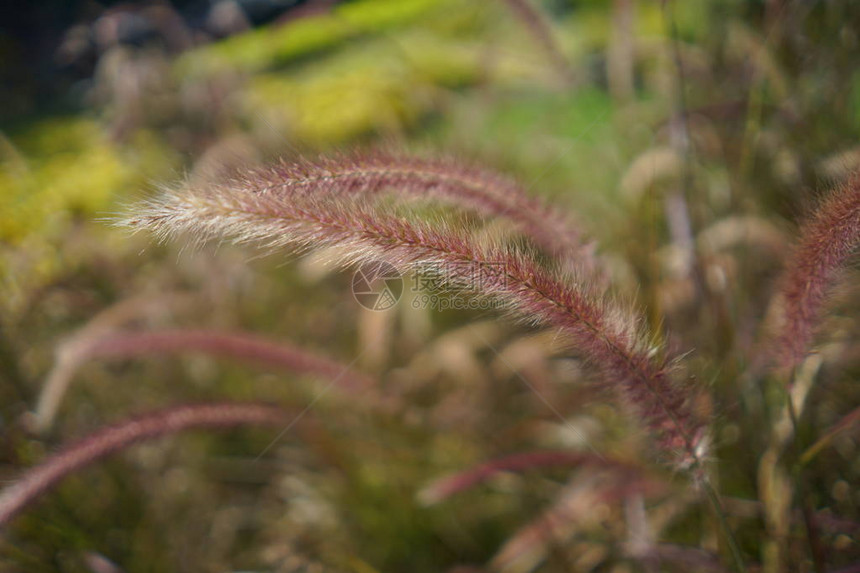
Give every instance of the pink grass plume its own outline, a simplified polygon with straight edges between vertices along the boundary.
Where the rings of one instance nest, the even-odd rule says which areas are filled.
[[[198,242],[218,238],[232,238],[239,243],[255,243],[269,249],[283,248],[296,252],[330,247],[340,265],[385,261],[402,271],[432,267],[453,283],[473,284],[476,276],[481,278],[477,295],[494,298],[513,315],[532,324],[556,328],[568,344],[597,368],[607,389],[612,389],[655,435],[660,449],[686,467],[699,466],[707,446],[706,431],[692,409],[693,392],[678,385],[670,377],[668,361],[650,343],[635,315],[578,276],[563,273],[539,264],[534,257],[501,244],[478,240],[467,230],[419,221],[386,210],[364,198],[318,189],[308,193],[260,192],[256,186],[241,190],[233,185],[214,186],[206,189],[187,188],[170,192],[140,207],[122,223],[135,229],[148,229],[164,240],[181,233]]]
[[[769,342],[767,354],[778,368],[790,369],[800,364],[808,352],[819,324],[827,293],[850,256],[860,244],[860,173],[856,173],[847,182],[836,189],[826,198],[801,230],[800,238],[786,266],[772,312],[771,323],[774,327],[774,336]]]
[[[154,412],[100,429],[77,443],[67,446],[38,465],[25,471],[15,482],[0,491],[0,527],[6,526],[16,515],[56,485],[67,476],[95,463],[138,442],[157,438],[196,428],[228,428],[247,425],[258,426],[282,426],[289,421],[289,412],[271,405],[255,403],[226,402],[177,406]]]
[[[580,266],[594,267],[593,246],[585,242],[582,234],[569,216],[533,196],[512,178],[450,157],[421,157],[383,150],[326,155],[313,159],[303,159],[291,163],[281,162],[267,168],[257,169],[243,174],[228,184],[252,193],[319,194],[369,197],[384,195],[402,199],[430,199],[473,211],[483,216],[503,218],[510,221],[524,234],[549,253],[562,259],[576,259]]]

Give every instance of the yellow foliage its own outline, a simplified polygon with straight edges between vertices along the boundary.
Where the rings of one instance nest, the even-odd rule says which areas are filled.
[[[155,143],[151,137],[141,136],[135,143],[135,154],[123,153],[108,141],[94,121],[82,118],[64,118],[47,120],[35,124],[5,147],[0,170],[0,239],[14,244],[30,234],[46,232],[75,212],[92,214],[107,206],[112,195],[130,184],[139,171],[141,158],[148,158],[154,163],[163,159],[162,154],[154,149]]]
[[[455,88],[472,84],[489,76],[496,83],[524,83],[538,79],[545,70],[531,55],[502,48],[495,53],[489,66],[486,61],[486,47],[475,41],[442,39],[436,34],[419,30],[408,30],[391,37],[373,40],[332,54],[292,74],[275,72],[259,74],[253,78],[246,94],[248,109],[256,113],[263,109],[268,118],[290,133],[296,140],[321,146],[341,143],[369,133],[388,134],[412,126],[439,102],[440,88]]]
[[[64,266],[62,254],[57,247],[73,216],[79,214],[91,220],[104,215],[110,208],[114,194],[134,188],[142,183],[141,173],[152,175],[167,168],[171,162],[153,135],[142,133],[135,137],[127,152],[109,141],[95,121],[80,117],[65,117],[39,121],[10,139],[3,138],[0,148],[0,269],[0,288],[6,295],[6,310],[13,306],[16,294],[49,280]]]
[[[176,69],[180,77],[200,73],[209,73],[216,69],[227,67],[241,70],[247,73],[259,71],[342,44],[344,40],[363,35],[383,31],[392,26],[416,20],[431,9],[452,4],[447,0],[361,0],[337,6],[327,13],[307,17],[279,26],[268,26],[242,34],[193,50],[178,59]]]
[[[396,71],[377,69],[372,76],[360,70],[346,70],[341,74],[323,74],[296,81],[273,75],[259,77],[254,83],[250,97],[253,104],[259,102],[265,107],[274,110],[278,117],[286,122],[289,131],[299,140],[317,144],[339,142],[369,132],[389,133],[415,120],[418,111],[408,100],[405,85],[398,80]]]

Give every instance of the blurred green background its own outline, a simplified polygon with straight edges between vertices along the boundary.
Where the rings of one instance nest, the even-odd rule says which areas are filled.
[[[486,564],[515,532],[554,500],[562,485],[558,472],[522,478],[428,509],[414,498],[429,479],[503,453],[538,446],[579,447],[553,415],[464,327],[478,323],[503,352],[535,333],[479,313],[410,314],[407,309],[379,318],[364,316],[348,295],[349,276],[327,274],[313,259],[297,262],[227,247],[191,253],[113,228],[110,220],[136,200],[187,178],[210,182],[237,168],[335,150],[382,145],[421,153],[446,152],[513,175],[531,191],[571,211],[606,259],[619,297],[637,297],[652,327],[679,333],[666,342],[676,352],[695,350],[690,369],[713,390],[720,414],[717,444],[728,489],[735,497],[756,497],[756,452],[768,442],[761,420],[743,416],[735,384],[760,318],[794,223],[820,192],[860,165],[860,10],[852,0],[821,2],[763,1],[529,0],[533,13],[514,0],[367,0],[260,2],[40,2],[7,10],[0,33],[0,399],[2,478],[10,478],[62,442],[131,412],[191,400],[225,398],[274,400],[302,407],[316,395],[312,385],[199,356],[85,365],[49,436],[33,436],[24,423],[61,342],[101,312],[126,299],[156,301],[131,321],[142,326],[177,325],[249,330],[298,343],[342,360],[377,376],[402,407],[389,417],[373,417],[333,398],[315,404],[313,438],[289,434],[265,457],[255,459],[273,437],[263,430],[188,437],[141,448],[74,478],[19,522],[2,546],[4,571],[98,571],[87,558],[96,552],[129,571],[442,571],[460,564]],[[550,360],[535,342],[532,376],[549,381],[554,403],[600,450],[635,459],[642,442],[627,419],[588,389],[576,360]],[[716,281],[730,281],[711,307],[691,297],[693,278],[678,271],[676,246],[685,238],[668,211],[678,192],[686,201],[693,239],[718,222],[741,217],[772,240],[770,247],[744,244],[713,255]],[[613,504],[573,542],[544,546],[535,562],[493,567],[508,571],[644,570],[621,549],[623,508]],[[825,460],[812,478],[817,503],[848,519],[858,519],[856,442],[852,438]],[[834,376],[812,411],[808,439],[858,403],[858,390],[845,382],[860,364],[856,356]],[[700,507],[668,518],[665,538],[714,550],[712,525]],[[859,555],[855,533],[833,533],[832,563],[846,564]],[[857,333],[855,288],[836,297],[845,338]],[[737,523],[747,554],[758,557],[763,525],[756,519]]]

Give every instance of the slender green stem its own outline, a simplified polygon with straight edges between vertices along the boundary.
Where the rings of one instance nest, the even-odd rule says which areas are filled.
[[[825,573],[825,568],[823,550],[819,539],[814,517],[813,507],[808,502],[807,489],[803,474],[802,456],[793,462],[791,473],[794,481],[795,490],[804,520],[804,523],[811,555],[816,573]],[[798,416],[789,390],[787,394],[787,406],[793,430],[792,443],[794,449],[799,451],[798,436]],[[792,383],[795,377],[792,373]]]
[[[717,517],[720,529],[726,541],[732,555],[734,566],[738,573],[746,573],[746,568],[740,548],[729,525],[718,494],[708,478],[705,478],[701,484],[711,505]]]

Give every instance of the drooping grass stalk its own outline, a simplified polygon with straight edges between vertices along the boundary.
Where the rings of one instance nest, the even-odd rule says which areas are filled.
[[[178,406],[154,412],[101,429],[80,441],[64,448],[38,465],[26,471],[12,484],[0,491],[0,527],[7,525],[15,516],[45,493],[53,488],[65,477],[135,443],[168,435],[195,428],[226,428],[247,425],[281,426],[290,418],[288,412],[275,406],[255,403],[226,402]]]
[[[59,349],[57,363],[48,376],[35,410],[34,430],[43,431],[50,427],[75,372],[87,361],[99,358],[126,358],[146,355],[200,352],[217,357],[227,357],[249,363],[259,364],[302,374],[307,374],[338,381],[339,386],[348,391],[357,391],[371,387],[371,380],[342,364],[295,346],[243,332],[181,329],[140,332],[110,330],[93,335],[86,334],[81,338],[73,338]]]
[[[812,445],[804,451],[799,460],[799,464],[803,466],[807,465],[824,449],[833,442],[837,436],[860,422],[860,407],[853,410],[843,417]]]
[[[472,283],[480,276],[480,294],[497,298],[515,315],[530,322],[558,328],[602,373],[605,386],[613,388],[656,436],[661,450],[686,468],[698,467],[707,447],[704,426],[695,418],[690,403],[691,393],[678,388],[670,379],[667,363],[638,330],[637,320],[584,284],[543,268],[531,257],[498,245],[479,244],[466,232],[414,221],[385,212],[368,202],[331,193],[263,193],[226,186],[205,190],[189,189],[170,193],[141,207],[123,223],[135,229],[150,229],[163,239],[184,231],[197,241],[218,237],[231,237],[238,242],[255,242],[269,248],[285,247],[296,250],[336,246],[343,264],[382,260],[400,268],[431,266],[453,281]]]
[[[799,365],[807,354],[820,321],[821,311],[829,289],[849,257],[860,244],[860,172],[828,196],[801,230],[800,238],[786,267],[777,296],[769,312],[769,319],[775,330],[774,337],[764,351],[777,367],[789,370]]]
[[[560,467],[598,467],[621,471],[627,474],[636,474],[639,470],[634,466],[608,459],[593,453],[562,450],[558,451],[540,451],[519,453],[486,462],[470,469],[435,481],[422,490],[419,497],[427,503],[436,503],[488,480],[502,472],[517,472],[528,471],[539,468]]]
[[[593,267],[592,245],[586,244],[570,217],[529,194],[524,188],[511,178],[449,157],[424,158],[378,150],[371,152],[324,156],[313,160],[302,160],[289,164],[283,162],[238,178],[235,184],[239,189],[259,193],[308,193],[334,195],[370,196],[386,193],[405,198],[429,198],[472,210],[484,216],[504,218],[511,221],[540,247],[561,259],[576,259],[581,267]]]

